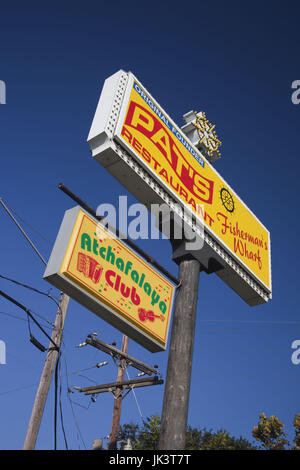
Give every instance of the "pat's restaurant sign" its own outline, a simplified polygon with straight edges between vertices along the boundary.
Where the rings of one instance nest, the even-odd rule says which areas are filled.
[[[107,229],[98,221],[78,206],[66,212],[45,272],[44,278],[112,325],[148,349],[153,352],[166,349],[170,320],[173,304],[175,289],[174,284],[166,278],[139,255]]]
[[[255,305],[266,302],[272,297],[271,262],[271,247],[270,234],[267,229],[211,164],[218,156],[219,141],[213,127],[206,118],[205,113],[194,113],[194,131],[199,133],[200,144],[206,144],[210,151],[209,157],[192,142],[186,132],[189,124],[179,128],[167,113],[131,72],[127,73],[121,70],[105,80],[88,138],[88,142],[93,156],[101,165],[121,182],[135,197],[148,206],[152,203],[165,203],[171,208],[178,204],[192,213],[192,218],[204,225],[204,244],[202,249],[192,251],[191,255],[200,261],[204,269],[209,273],[213,271],[250,305]]]

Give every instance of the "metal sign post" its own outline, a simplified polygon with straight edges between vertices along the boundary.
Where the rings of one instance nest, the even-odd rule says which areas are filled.
[[[176,450],[185,449],[185,445],[191,375],[194,337],[196,318],[199,279],[201,266],[198,260],[186,255],[179,263],[179,277],[181,284],[176,296],[171,335],[166,381],[164,395],[162,416],[161,431],[158,447],[160,449],[172,449]]]

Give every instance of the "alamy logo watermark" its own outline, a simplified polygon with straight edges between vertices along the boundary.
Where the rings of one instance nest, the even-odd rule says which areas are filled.
[[[6,364],[6,346],[4,341],[0,340],[0,365]]]
[[[6,104],[6,85],[4,81],[2,80],[0,80],[0,104]]]
[[[291,360],[294,365],[296,365],[300,364],[300,340],[294,340],[291,346],[292,349],[294,350],[291,357]]]
[[[163,239],[181,240],[185,242],[185,250],[192,251],[202,249],[204,242],[204,225],[201,220],[201,216],[204,212],[202,205],[197,207],[198,217],[195,217],[189,209],[176,204],[171,208],[166,204],[151,204],[149,208],[142,204],[138,203],[128,205],[128,201],[127,196],[119,196],[119,206],[117,209],[112,203],[103,203],[98,206],[97,211],[97,216],[103,217],[101,224],[107,227],[112,231],[117,225],[117,211],[118,213],[118,224],[119,238],[124,239],[131,238],[132,240],[143,239],[150,239],[155,240],[160,238],[160,232]],[[149,209],[151,216],[149,222]]]
[[[291,88],[296,90],[292,93],[291,98],[293,104],[298,105],[300,102],[300,80],[294,80],[292,83]]]

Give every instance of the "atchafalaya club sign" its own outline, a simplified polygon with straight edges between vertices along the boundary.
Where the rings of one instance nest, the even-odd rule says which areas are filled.
[[[45,273],[44,278],[114,326],[153,352],[166,349],[170,319],[173,305],[175,286],[141,257],[96,220],[78,207],[66,212]]]

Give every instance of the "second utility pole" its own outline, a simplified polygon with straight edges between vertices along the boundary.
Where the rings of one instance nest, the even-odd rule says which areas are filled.
[[[122,390],[118,396],[114,398],[113,415],[111,429],[108,446],[108,450],[117,450],[117,441],[119,430],[119,426],[121,413],[122,399]],[[124,370],[126,366],[126,362],[123,358],[119,362],[117,380],[117,382],[122,382],[124,377]],[[123,336],[121,351],[127,354],[128,344],[128,336],[124,335]]]

